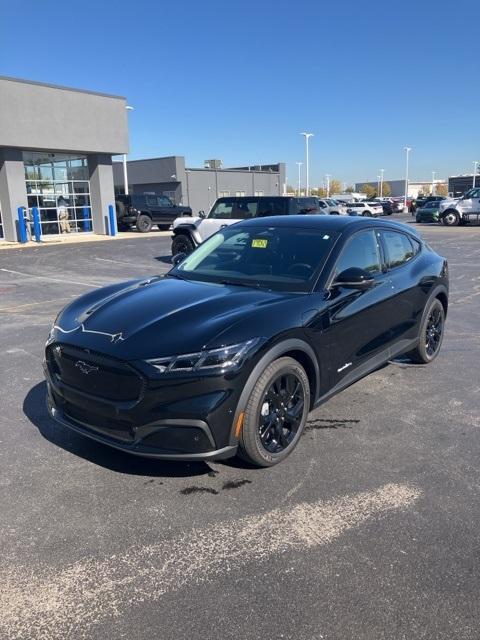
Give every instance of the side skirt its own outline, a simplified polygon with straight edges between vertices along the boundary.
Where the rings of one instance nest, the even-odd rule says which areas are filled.
[[[313,410],[341,391],[350,386],[355,382],[381,367],[394,357],[412,350],[418,343],[418,337],[413,340],[402,340],[395,343],[388,348],[382,351],[360,365],[355,369],[347,374],[342,380],[326,393],[318,398],[313,405]]]

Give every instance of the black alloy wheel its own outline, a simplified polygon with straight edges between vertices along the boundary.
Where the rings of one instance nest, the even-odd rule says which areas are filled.
[[[179,234],[174,237],[172,241],[172,257],[180,253],[189,254],[194,250],[194,246],[192,241],[188,236],[183,234]]]
[[[290,446],[300,426],[305,400],[303,389],[299,378],[293,373],[285,373],[279,375],[271,384],[264,396],[264,401],[261,408],[259,419],[259,434],[262,445],[269,453],[280,453]]]
[[[419,364],[427,364],[433,361],[437,356],[440,350],[443,339],[445,319],[445,311],[443,306],[439,299],[435,298],[429,305],[427,310],[423,318],[419,336],[419,342],[416,348],[407,354],[412,361]]]
[[[307,420],[310,404],[310,390],[308,378],[304,369],[297,361],[289,357],[282,357],[271,363],[264,371],[256,382],[246,406],[244,420],[239,445],[239,455],[249,462],[262,467],[273,466],[288,456],[297,444]]]

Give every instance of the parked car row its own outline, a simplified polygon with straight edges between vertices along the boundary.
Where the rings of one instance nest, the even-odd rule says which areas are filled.
[[[480,221],[480,187],[469,189],[461,198],[447,198],[440,196],[431,196],[427,198],[417,199],[413,205],[413,213],[417,222],[439,222],[447,226],[454,226],[463,225],[473,221]]]

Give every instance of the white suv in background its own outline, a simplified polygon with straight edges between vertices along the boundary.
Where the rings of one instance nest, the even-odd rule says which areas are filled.
[[[381,204],[374,202],[352,202],[347,204],[347,213],[350,215],[354,215],[370,217],[377,217],[383,215],[383,208]]]
[[[440,202],[439,207],[439,219],[445,226],[454,226],[471,221],[473,219],[480,222],[480,187],[476,187],[471,189],[464,194],[464,196],[458,199],[448,199]]]
[[[325,198],[317,200],[320,208],[320,213],[334,215],[347,215],[346,206],[342,203],[330,198]]]

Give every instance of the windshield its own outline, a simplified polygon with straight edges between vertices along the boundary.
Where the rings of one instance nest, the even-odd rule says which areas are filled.
[[[338,235],[327,230],[284,227],[275,228],[271,226],[247,228],[235,225],[212,236],[169,273],[190,280],[243,285],[283,291],[292,291],[305,292],[310,291]]]

